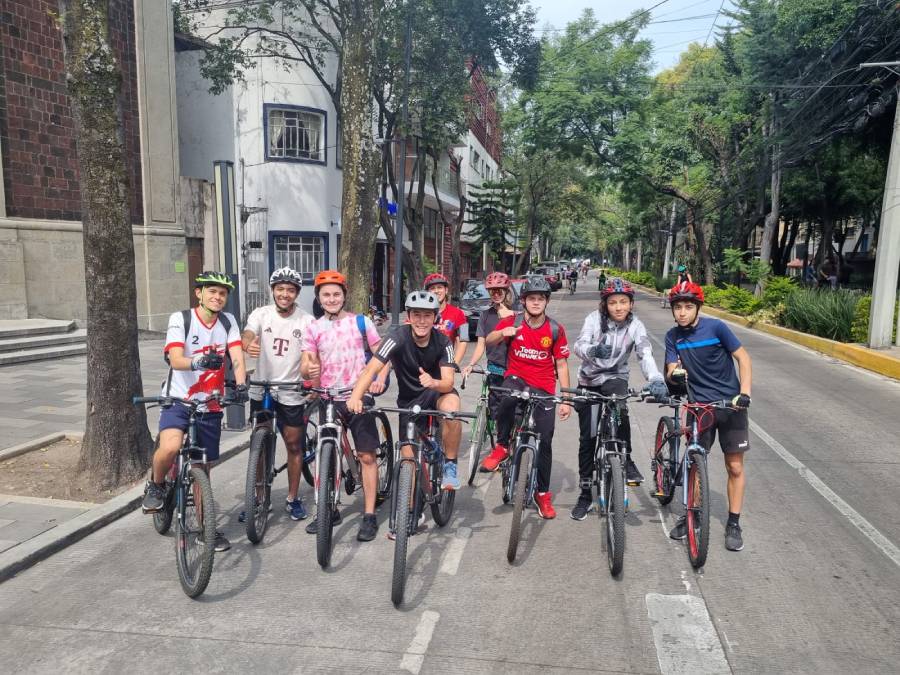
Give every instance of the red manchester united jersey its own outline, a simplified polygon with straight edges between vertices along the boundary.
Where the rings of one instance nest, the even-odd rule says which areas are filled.
[[[562,325],[558,325],[558,334],[555,344],[553,341],[551,323],[546,319],[538,328],[531,328],[524,320],[518,332],[514,337],[506,338],[508,349],[508,358],[505,376],[515,376],[520,378],[531,387],[537,388],[552,394],[556,392],[556,360],[569,358],[569,350],[565,331]],[[503,319],[496,325],[495,330],[501,330],[506,327],[514,325],[515,317],[511,316]]]

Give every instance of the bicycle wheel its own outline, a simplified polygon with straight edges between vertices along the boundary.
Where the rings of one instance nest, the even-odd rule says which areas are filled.
[[[305,445],[303,449],[304,459],[302,466],[302,474],[309,486],[315,487],[315,452],[318,442],[318,427],[320,407],[317,403],[313,403],[307,417],[305,433]]]
[[[213,565],[216,519],[212,489],[209,478],[203,470],[195,467],[190,469],[186,480],[178,486],[179,516],[176,522],[175,541],[176,560],[180,583],[185,593],[193,599],[203,593],[209,583]]]
[[[410,533],[410,506],[415,464],[410,461],[402,461],[400,465],[396,497],[396,511],[394,515],[395,541],[392,582],[391,598],[395,607],[399,607],[403,600],[407,573],[407,559],[408,541]]]
[[[376,451],[376,461],[378,469],[378,485],[376,497],[376,503],[380,504],[390,497],[394,472],[394,447],[390,423],[385,413],[381,412],[374,413],[379,436],[379,445]]]
[[[318,466],[319,472],[319,482],[317,494],[317,561],[324,570],[329,565],[332,551],[333,515],[335,496],[335,461],[337,453],[335,444],[333,440],[325,440],[319,450]]]
[[[436,524],[440,527],[444,527],[451,519],[455,501],[456,490],[441,490],[442,474],[442,468],[434,463],[430,468],[432,488],[436,496],[434,501],[430,504],[432,516]]]
[[[624,518],[625,514],[624,495],[624,474],[620,457],[612,454],[607,456],[607,463],[605,480],[606,524],[606,535],[608,560],[610,571],[613,576],[619,575],[623,568],[625,544],[625,525]]]
[[[483,447],[487,429],[488,406],[486,401],[481,401],[476,411],[476,417],[471,428],[471,438],[469,450],[468,475],[468,485],[472,485],[478,471],[480,458]]]
[[[258,426],[251,435],[245,483],[244,511],[246,515],[245,524],[247,539],[255,545],[261,542],[267,529],[269,506],[271,502],[271,474],[275,439],[274,432],[268,427]]]
[[[689,559],[695,569],[704,566],[707,555],[709,540],[709,490],[706,458],[703,453],[695,451],[691,453],[691,463],[687,480],[687,500],[686,521]]]
[[[672,473],[671,462],[676,452],[676,438],[674,434],[674,423],[671,417],[660,417],[657,427],[654,448],[653,469],[655,493],[653,495],[661,505],[668,505],[674,497],[675,487],[674,477]]]
[[[516,559],[518,543],[520,539],[522,519],[531,473],[533,458],[533,453],[530,448],[525,448],[521,452],[518,464],[511,467],[510,472],[514,487],[512,523],[511,522],[507,553],[508,562],[513,563]]]
[[[176,503],[175,494],[175,483],[174,479],[175,465],[173,465],[166,477],[165,484],[166,495],[163,508],[159,511],[153,514],[153,519],[154,527],[159,534],[164,535],[169,531],[172,523]]]

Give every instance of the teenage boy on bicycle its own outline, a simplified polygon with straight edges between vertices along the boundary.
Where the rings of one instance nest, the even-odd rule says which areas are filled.
[[[435,322],[435,327],[447,337],[454,349],[454,358],[456,363],[461,363],[468,346],[468,342],[463,342],[459,336],[460,327],[467,324],[465,313],[459,308],[449,303],[449,280],[443,274],[433,273],[425,277],[423,284],[424,289],[434,294],[439,303],[439,308]]]
[[[744,453],[750,449],[748,411],[751,401],[751,359],[745,348],[725,323],[715,318],[700,317],[700,309],[704,301],[703,289],[696,284],[687,281],[674,285],[668,294],[676,325],[666,333],[666,378],[676,387],[688,386],[694,402],[703,403],[730,401],[734,409],[717,409],[710,425],[701,429],[699,443],[709,451],[718,431],[728,476],[727,487],[729,514],[725,532],[727,550],[740,551],[743,547],[742,533],[739,521],[745,489]],[[683,516],[669,533],[673,539],[682,539],[688,534]],[[735,373],[734,361],[739,365]]]
[[[380,341],[376,327],[369,317],[345,311],[347,284],[345,276],[338,271],[324,270],[317,275],[314,282],[315,293],[324,312],[323,316],[313,322],[304,335],[302,346],[303,353],[302,370],[305,377],[319,378],[321,387],[342,389],[354,386],[366,366],[367,354],[373,353]],[[370,414],[352,415],[347,402],[335,401],[335,412],[349,428],[362,469],[362,482],[364,499],[363,516],[356,539],[365,542],[375,539],[378,527],[375,514],[378,477],[376,458],[379,438],[375,421]],[[367,393],[378,394],[384,391],[386,371],[367,387]],[[307,526],[306,531],[311,534],[317,533],[317,519]],[[337,525],[342,519],[340,512],[335,510],[332,523]],[[367,397],[368,404],[373,402]]]
[[[488,275],[485,281],[485,287],[490,296],[491,306],[481,312],[476,329],[477,344],[468,364],[463,371],[464,376],[469,374],[485,353],[487,353],[487,385],[501,385],[506,368],[507,358],[507,344],[503,342],[487,347],[486,336],[493,331],[500,320],[513,315],[511,283],[507,274],[500,272],[495,272]],[[496,420],[501,396],[499,392],[491,392],[489,396],[489,406],[492,419]]]
[[[668,391],[663,378],[654,361],[650,342],[644,324],[633,314],[634,290],[630,283],[618,276],[609,279],[601,292],[599,308],[587,316],[573,349],[582,360],[578,375],[578,386],[605,395],[623,395],[627,393],[629,381],[629,359],[632,353],[638,357],[642,373],[649,384],[649,392],[656,398],[668,397]],[[575,520],[584,520],[593,507],[591,485],[599,405],[579,404],[575,406],[579,415],[579,472],[581,493],[570,515]],[[631,429],[627,406],[621,405],[619,430],[620,438],[627,444],[626,479],[629,485],[638,485],[644,480],[631,456]]]
[[[453,385],[456,369],[452,347],[448,338],[433,327],[440,305],[436,295],[428,291],[413,291],[407,296],[405,304],[408,324],[393,327],[382,341],[373,358],[360,375],[347,405],[352,412],[359,413],[363,408],[363,396],[386,363],[390,363],[397,379],[398,389],[397,408],[410,408],[417,404],[423,409],[457,412],[460,408],[460,398]],[[461,435],[461,422],[457,420],[442,420],[441,425],[445,462],[443,467],[442,490],[457,490],[460,486],[458,475],[457,458]],[[406,416],[401,414],[399,424],[401,433],[405,433]],[[407,446],[402,447],[403,456],[412,457],[412,450]]]
[[[555,394],[557,377],[562,387],[570,386],[567,362],[569,351],[564,328],[546,315],[546,309],[551,293],[549,284],[544,277],[532,277],[522,286],[524,313],[522,317],[509,316],[501,320],[485,340],[488,346],[505,343],[508,349],[507,366],[503,387],[533,391],[540,394]],[[554,519],[556,515],[549,486],[552,464],[552,441],[555,425],[552,406],[538,405],[534,414],[536,430],[541,436],[539,457],[537,490],[535,500],[539,514],[546,519]],[[497,417],[497,443],[492,451],[482,462],[482,468],[489,472],[495,471],[509,454],[508,447],[518,399],[506,395],[502,400]],[[571,406],[562,403],[559,407],[559,419],[565,420],[571,415]]]
[[[273,303],[256,309],[250,314],[241,337],[243,349],[252,357],[257,359],[255,377],[260,380],[300,382],[301,339],[313,320],[312,316],[295,304],[302,287],[302,276],[288,266],[273,271],[269,283],[272,293]],[[304,395],[298,391],[281,391],[273,389],[271,393],[281,433],[287,452],[288,491],[285,509],[295,522],[307,518],[307,511],[298,494],[302,469],[306,429]],[[263,386],[250,386],[250,412],[252,417],[262,410],[264,391]]]
[[[226,351],[232,362],[236,386],[234,402],[247,401],[246,374],[237,322],[233,315],[222,311],[234,286],[227,275],[207,270],[195,278],[195,293],[199,304],[188,315],[188,326],[182,311],[171,314],[168,324],[164,353],[170,369],[160,395],[192,400],[207,400],[214,392],[225,393],[225,361]],[[165,477],[182,446],[184,435],[189,426],[190,411],[185,405],[176,403],[160,411],[158,445],[152,459],[152,475],[146,486],[142,506],[144,514],[161,511],[165,502]],[[218,458],[223,414],[220,405],[214,400],[198,407],[198,444],[205,449],[208,463],[205,468],[207,472]],[[231,545],[221,532],[217,531],[214,546],[217,552],[227,551]]]

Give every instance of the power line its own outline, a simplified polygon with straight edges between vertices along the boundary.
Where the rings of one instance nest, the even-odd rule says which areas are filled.
[[[722,1],[716,13],[708,33],[704,42],[704,48],[706,47],[710,36],[715,26],[717,20],[725,4],[725,0]]]

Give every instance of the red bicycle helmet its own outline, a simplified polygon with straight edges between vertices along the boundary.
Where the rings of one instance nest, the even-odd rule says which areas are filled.
[[[426,276],[423,283],[423,287],[426,291],[432,286],[442,284],[449,287],[450,283],[446,276],[440,273],[433,273]]]
[[[673,303],[677,301],[690,301],[699,305],[704,303],[704,294],[702,289],[698,284],[686,281],[678,283],[669,290],[669,302]]]
[[[630,282],[620,277],[613,277],[608,279],[604,287],[601,292],[601,299],[605,301],[610,296],[614,294],[623,294],[627,296],[632,300],[634,299],[634,290]]]
[[[485,287],[487,290],[496,289],[506,289],[510,287],[511,283],[507,274],[500,272],[493,272],[487,276],[485,283]]]

